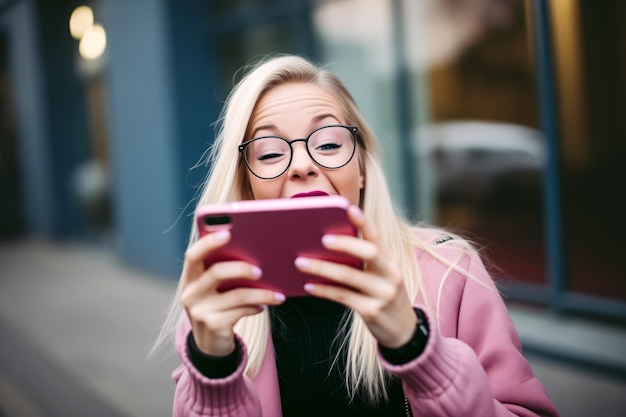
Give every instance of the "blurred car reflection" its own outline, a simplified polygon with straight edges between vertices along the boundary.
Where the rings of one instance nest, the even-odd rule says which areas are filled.
[[[420,130],[418,138],[418,150],[431,157],[434,170],[433,187],[438,204],[466,203],[483,208],[508,207],[521,204],[525,205],[536,202],[541,189],[541,178],[545,160],[545,150],[541,132],[535,129],[514,124],[473,121],[457,121],[437,124],[431,124]]]

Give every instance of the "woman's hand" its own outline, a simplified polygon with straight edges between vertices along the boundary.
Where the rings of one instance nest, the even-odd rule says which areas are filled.
[[[228,230],[208,234],[192,244],[186,251],[181,279],[182,287],[182,302],[190,321],[195,342],[199,349],[209,356],[225,356],[233,352],[235,348],[233,327],[239,319],[245,316],[257,314],[262,311],[264,305],[278,305],[284,301],[285,295],[268,290],[252,288],[238,288],[222,292],[217,290],[222,282],[233,279],[245,279],[258,280],[263,272],[257,267],[242,261],[217,262],[206,270],[203,260],[210,252],[226,244],[230,238]]]
[[[417,319],[413,311],[411,302],[407,294],[399,268],[380,244],[378,234],[372,224],[365,219],[361,210],[356,205],[349,208],[349,218],[362,235],[362,239],[347,236],[327,235],[321,240],[327,249],[352,255],[364,261],[366,269],[360,270],[344,265],[327,261],[298,257],[295,262],[300,271],[319,276],[338,283],[342,286],[320,284],[306,284],[304,289],[312,295],[340,303],[352,309],[361,316],[371,332],[381,345],[390,348],[400,347],[410,340],[415,330]]]

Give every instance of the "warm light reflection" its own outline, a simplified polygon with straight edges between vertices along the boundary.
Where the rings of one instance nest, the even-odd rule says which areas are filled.
[[[85,30],[85,31],[79,45],[79,51],[81,56],[86,59],[95,59],[101,56],[106,48],[106,34],[102,25],[98,24],[94,24]]]
[[[70,17],[69,26],[71,35],[76,39],[81,39],[87,29],[93,25],[94,21],[94,17],[93,12],[91,8],[87,6],[80,6],[75,9],[72,13]]]

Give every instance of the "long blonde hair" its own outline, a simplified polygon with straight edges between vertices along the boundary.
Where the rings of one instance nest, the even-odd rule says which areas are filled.
[[[366,216],[377,226],[382,242],[390,254],[394,254],[405,280],[405,286],[412,301],[423,292],[423,284],[415,253],[416,247],[426,247],[415,234],[414,226],[410,225],[395,208],[383,173],[378,142],[350,94],[335,75],[303,58],[295,56],[278,56],[261,61],[238,83],[229,96],[219,118],[217,136],[209,155],[211,168],[197,204],[243,200],[252,198],[245,167],[240,158],[237,147],[243,140],[256,103],[264,93],[274,87],[289,82],[301,82],[312,83],[324,89],[336,98],[343,110],[346,123],[359,126],[359,152],[365,175],[365,185],[360,204]],[[390,378],[377,359],[377,343],[358,314],[352,314],[345,321],[346,342],[340,343],[340,349],[347,349],[345,377],[346,385],[352,398],[359,392],[363,393],[365,399],[374,403],[387,398],[385,379]],[[263,313],[242,318],[235,326],[235,331],[245,342],[249,355],[246,371],[247,376],[254,377],[260,370],[270,335],[269,314],[267,310]],[[154,346],[160,345],[174,333],[183,311],[180,299],[181,289],[179,285],[168,316]],[[197,239],[197,231],[194,226],[191,232],[191,243]]]

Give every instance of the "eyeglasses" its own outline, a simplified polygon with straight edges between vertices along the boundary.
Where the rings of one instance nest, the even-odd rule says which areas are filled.
[[[338,169],[349,163],[355,154],[357,134],[358,130],[357,126],[333,125],[317,128],[305,138],[290,140],[277,136],[265,136],[252,139],[238,146],[239,152],[243,153],[246,166],[257,177],[263,179],[274,179],[285,173],[290,165],[293,157],[293,144],[297,142],[305,142],[308,154],[317,165],[329,169]]]

